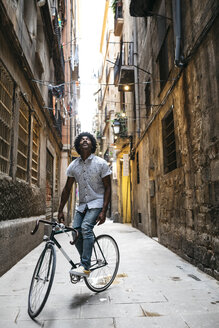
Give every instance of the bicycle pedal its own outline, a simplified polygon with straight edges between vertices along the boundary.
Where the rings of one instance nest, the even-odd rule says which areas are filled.
[[[79,282],[81,280],[81,276],[77,276],[77,275],[70,274],[70,277],[71,283],[75,284]]]

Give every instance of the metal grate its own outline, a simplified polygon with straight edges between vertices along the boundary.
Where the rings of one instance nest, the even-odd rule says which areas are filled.
[[[164,158],[164,169],[165,173],[167,173],[177,168],[176,146],[175,140],[174,125],[173,110],[171,110],[163,120],[163,138]]]
[[[28,154],[29,130],[29,109],[27,105],[24,101],[22,97],[23,96],[20,96],[19,103],[20,107],[19,108],[19,126],[18,145],[17,166],[17,170],[16,177],[17,177],[23,180],[27,180],[27,174]]]
[[[39,159],[39,125],[36,119],[34,117],[33,119],[33,131],[32,150],[32,182],[33,184],[37,184],[38,182],[38,177]]]
[[[7,174],[9,173],[9,163],[10,149],[11,137],[12,117],[12,105],[13,93],[14,83],[0,61],[0,171]]]

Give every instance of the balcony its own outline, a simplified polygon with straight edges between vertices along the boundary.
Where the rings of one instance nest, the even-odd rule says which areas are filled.
[[[123,8],[122,1],[115,1],[114,10],[115,10],[114,25],[114,35],[116,36],[120,36],[122,32],[123,28],[124,21],[123,16]]]
[[[115,86],[118,86],[118,91],[133,91],[134,87],[134,72],[133,51],[133,42],[126,42],[121,45],[121,51],[118,55],[115,63],[114,70],[114,82]]]

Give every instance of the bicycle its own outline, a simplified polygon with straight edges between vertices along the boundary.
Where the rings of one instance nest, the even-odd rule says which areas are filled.
[[[55,244],[68,261],[72,268],[76,268],[79,264],[75,264],[62,247],[55,237],[56,234],[72,232],[73,237],[73,241],[70,241],[71,245],[74,245],[78,237],[78,232],[75,228],[67,227],[63,223],[58,223],[54,221],[38,220],[36,223],[35,227],[31,234],[35,234],[38,229],[40,223],[48,224],[52,226],[50,236],[44,236],[44,240],[46,244],[38,260],[32,278],[29,291],[28,302],[28,314],[33,319],[38,316],[44,307],[49,295],[53,283],[56,266],[56,255]],[[74,275],[70,273],[70,281],[75,284],[79,282],[83,278],[88,288],[94,292],[101,292],[107,289],[113,282],[116,276],[118,270],[120,258],[119,249],[115,240],[109,235],[103,234],[96,237],[94,233],[94,243],[91,260],[90,275],[87,277],[82,277]]]

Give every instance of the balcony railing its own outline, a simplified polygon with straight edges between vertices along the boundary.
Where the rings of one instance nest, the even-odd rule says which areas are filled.
[[[121,45],[121,51],[118,55],[115,63],[114,70],[114,84],[119,86],[119,91],[122,91],[121,85],[129,84],[133,84],[134,82],[134,73],[133,46],[133,42],[126,42]]]
[[[120,71],[121,67],[121,63],[122,57],[120,53],[119,53],[116,60],[114,67],[114,84],[117,85],[118,85]]]

